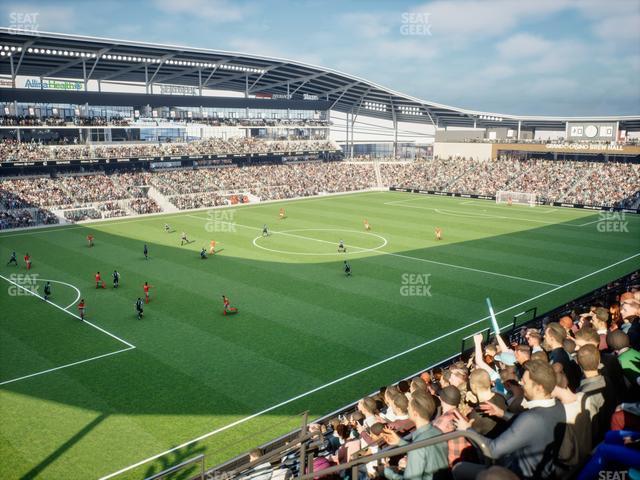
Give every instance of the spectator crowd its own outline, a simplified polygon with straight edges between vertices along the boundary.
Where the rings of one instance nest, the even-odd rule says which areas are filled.
[[[5,139],[0,142],[0,162],[22,162],[68,160],[80,160],[110,158],[125,158],[208,155],[259,154],[311,151],[334,151],[339,148],[332,142],[327,140],[265,140],[253,137],[232,137],[226,140],[218,137],[185,143],[152,143],[148,142],[101,145],[48,145],[34,141],[28,142],[21,142],[9,139]]]
[[[305,453],[313,453],[313,471],[322,479],[352,478],[350,469],[339,475],[322,476],[322,470],[395,447],[457,431],[473,431],[486,446],[487,453],[495,464],[489,468],[470,442],[461,437],[410,451],[406,456],[392,456],[380,461],[363,462],[359,469],[360,479],[420,479],[453,478],[457,480],[476,479],[571,479],[581,472],[581,479],[599,479],[602,471],[616,473],[618,478],[630,478],[627,467],[640,465],[640,286],[617,296],[613,302],[597,302],[574,309],[570,314],[542,321],[539,328],[528,328],[508,339],[498,336],[488,344],[483,343],[483,334],[473,336],[474,351],[467,361],[456,361],[445,368],[427,371],[416,377],[380,388],[378,393],[361,399],[354,410],[309,427],[311,438]],[[296,454],[292,454],[271,462],[263,462],[239,478],[287,478],[301,473]],[[254,449],[249,459],[256,462],[263,452]]]

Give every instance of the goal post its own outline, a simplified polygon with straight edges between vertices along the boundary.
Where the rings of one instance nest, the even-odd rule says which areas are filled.
[[[533,207],[537,204],[536,193],[525,192],[499,191],[496,194],[496,203],[528,205]]]

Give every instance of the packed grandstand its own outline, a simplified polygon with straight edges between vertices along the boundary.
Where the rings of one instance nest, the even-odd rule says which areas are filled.
[[[279,200],[323,194],[392,187],[492,196],[499,190],[534,192],[540,202],[553,202],[633,209],[640,208],[640,164],[627,162],[558,161],[539,159],[500,158],[492,161],[479,161],[463,158],[436,159],[408,162],[391,161],[321,162],[244,166],[232,165],[208,168],[94,174],[4,178],[0,179],[3,218],[0,222],[0,228],[12,228],[40,223],[58,223],[51,211],[62,211],[65,219],[73,221],[160,212],[164,211],[156,201],[147,197],[149,188],[154,188],[172,205],[181,210],[215,206],[230,205],[230,196],[250,194],[261,200]],[[184,151],[214,154],[226,150],[219,145],[230,143],[219,141],[202,145],[120,146],[107,148],[109,156],[146,156],[152,150],[174,155]],[[101,147],[68,148],[72,153],[53,153],[70,159],[75,155],[101,155]],[[269,152],[270,146],[252,142],[252,148],[246,145],[247,153]],[[27,144],[24,151],[45,158],[46,147],[34,147],[32,151]],[[11,155],[21,155],[11,143]],[[381,182],[377,182],[376,169],[380,171]],[[37,219],[29,212],[37,208]]]
[[[230,58],[216,51],[216,62],[243,62],[236,67],[256,74],[252,79],[219,71],[218,88],[245,92],[237,98],[181,96],[179,102],[168,95],[154,95],[153,84],[143,93],[87,92],[47,92],[33,91],[13,85],[0,101],[4,114],[0,119],[0,230],[15,230],[18,236],[59,224],[99,225],[99,220],[172,213],[361,192],[398,190],[418,194],[472,198],[489,206],[500,192],[525,192],[535,200],[530,205],[640,215],[640,117],[559,118],[488,114],[423,101],[332,71],[318,72],[309,66],[260,57]],[[440,478],[529,479],[596,478],[601,465],[628,469],[623,457],[637,462],[640,423],[640,277],[637,270],[529,322],[505,332],[468,337],[472,347],[428,369],[380,388],[356,392],[361,399],[286,436],[277,438],[209,470],[207,478],[282,479],[303,478],[362,479]],[[99,50],[94,39],[52,34],[17,45],[21,37],[3,32],[2,41],[29,52],[24,63],[38,74],[52,67],[38,61],[38,42],[56,42],[68,49]],[[367,138],[369,125],[357,129],[354,114],[364,104],[372,117],[390,122],[385,142]],[[412,140],[402,156],[396,116],[428,126],[429,132]],[[121,72],[126,81],[144,82],[142,73],[126,65]],[[60,65],[68,77],[89,84],[76,67]],[[132,55],[156,55],[147,45],[131,43]],[[289,79],[304,78],[298,98],[289,93]],[[270,69],[275,78],[265,80],[251,69]],[[551,277],[530,282],[561,288]],[[196,77],[185,73],[184,86],[194,88]],[[346,115],[336,136],[337,114]],[[95,289],[105,288],[97,273]],[[493,273],[470,267],[460,267],[468,271]],[[577,132],[597,131],[588,138]],[[257,227],[268,237],[267,225]],[[524,280],[507,273],[498,276]],[[101,74],[114,75],[108,67]]]

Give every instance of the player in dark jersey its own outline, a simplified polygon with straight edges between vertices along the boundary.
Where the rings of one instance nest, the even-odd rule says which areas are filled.
[[[206,251],[204,247],[203,246],[200,252],[200,258],[203,259],[207,259],[207,255]]]
[[[343,240],[340,240],[339,243],[338,248],[338,252],[341,253],[346,253],[346,248]]]
[[[185,232],[182,232],[181,237],[181,246],[185,244],[189,244],[190,243]]]
[[[84,321],[85,313],[85,302],[82,298],[78,304],[78,307],[80,318],[83,322]]]
[[[48,280],[45,284],[44,289],[44,296],[43,298],[46,302],[48,299],[51,295],[51,285],[49,281]]]
[[[142,298],[138,297],[135,305],[137,316],[138,319],[141,320],[143,316],[143,302]]]
[[[120,273],[116,270],[114,270],[112,275],[113,281],[113,288],[118,288],[119,286]]]
[[[146,260],[148,260],[148,247],[146,243],[145,242],[143,251],[145,259]]]
[[[344,263],[344,272],[346,277],[350,277],[352,273],[351,272],[351,267],[349,263],[345,260]]]
[[[269,232],[268,227],[266,224],[264,224],[262,232],[262,236],[265,237],[265,236],[269,236]]]
[[[7,266],[11,264],[13,264],[17,267],[18,265],[16,253],[17,252],[13,251],[9,260],[7,263]]]

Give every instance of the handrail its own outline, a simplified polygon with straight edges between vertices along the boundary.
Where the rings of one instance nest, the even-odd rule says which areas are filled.
[[[612,292],[621,291],[627,289],[630,284],[630,277],[639,270],[634,270],[613,281],[594,289],[583,295],[541,314],[537,314],[537,308],[535,318],[526,321],[515,329],[540,322],[545,318],[549,316],[559,315],[564,311],[576,305],[587,303],[594,298],[606,295],[610,295]],[[259,459],[250,464],[242,463],[239,468],[233,468],[233,472],[241,472],[261,463],[267,462],[274,458],[285,449],[295,449],[301,443],[300,431],[296,430],[280,437],[276,440],[290,439],[291,443],[269,452]],[[224,475],[225,467],[239,464],[242,457],[246,457],[246,453],[209,469],[207,473],[216,472],[217,475]],[[357,401],[342,407],[314,421],[314,423],[322,422],[337,415],[338,413],[347,411],[354,408],[357,403]],[[455,358],[461,355],[457,353],[443,360],[438,363],[426,368],[407,378],[411,378],[424,371],[428,371],[437,365],[449,363]],[[262,447],[267,447],[275,441],[272,441]],[[374,457],[365,457],[370,461]],[[308,435],[306,439],[310,439],[312,435]],[[329,470],[322,470],[322,474]],[[528,311],[524,311],[519,314],[525,313]]]
[[[357,459],[316,472],[311,472],[298,476],[296,480],[312,480],[319,477],[336,473],[374,461],[404,454],[417,449],[431,446],[461,437],[465,438],[475,445],[481,452],[485,461],[492,458],[490,451],[483,437],[477,433],[471,430],[465,430],[446,433],[433,437],[415,442],[402,446],[389,449],[370,455],[361,457]]]

